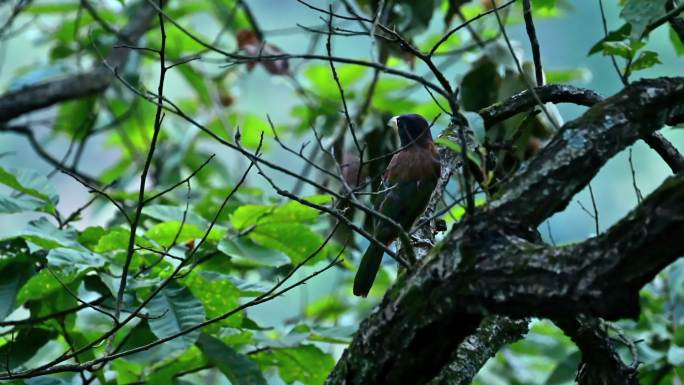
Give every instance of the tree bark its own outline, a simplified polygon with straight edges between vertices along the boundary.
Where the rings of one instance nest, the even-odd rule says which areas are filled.
[[[327,380],[326,384],[414,384],[445,383],[447,377],[456,378],[461,366],[466,380],[473,367],[484,364],[481,354],[468,354],[467,344],[493,322],[502,329],[503,323],[489,319],[488,314],[521,317],[535,316],[561,320],[581,314],[612,320],[639,315],[638,291],[661,270],[684,254],[684,239],[679,235],[684,227],[684,175],[672,176],[622,220],[600,236],[571,246],[553,247],[542,243],[536,228],[544,219],[565,208],[575,194],[582,189],[611,157],[635,141],[653,133],[664,125],[678,123],[684,108],[684,78],[662,78],[636,82],[615,95],[597,103],[578,119],[566,124],[547,145],[501,189],[505,192],[469,219],[457,224],[412,271],[400,276],[378,307],[361,325],[358,332]],[[497,336],[498,341],[515,340],[521,331],[513,327],[511,331]]]

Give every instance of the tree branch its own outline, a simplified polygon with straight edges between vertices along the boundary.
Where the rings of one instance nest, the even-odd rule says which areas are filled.
[[[361,324],[359,330],[328,379],[327,384],[385,384],[402,383],[425,384],[446,372],[459,346],[481,326],[485,314],[493,313],[514,316],[537,316],[555,319],[581,313],[613,319],[638,315],[638,290],[666,266],[684,254],[684,239],[676,236],[684,225],[684,174],[672,177],[646,199],[627,217],[600,236],[579,244],[560,248],[544,245],[534,229],[539,222],[566,204],[608,159],[630,143],[662,126],[682,101],[684,78],[640,81],[591,108],[581,118],[567,124],[513,181],[507,192],[490,204],[489,210],[481,212],[457,225],[414,270],[399,278],[383,299],[377,310]]]
[[[607,384],[612,385],[639,385],[637,368],[638,364],[636,352],[633,352],[633,361],[631,365],[626,365],[620,357],[612,340],[608,334],[605,325],[599,319],[581,316],[574,318],[554,321],[575,343],[582,352],[582,360],[578,369],[577,380],[579,385]]]
[[[548,144],[501,190],[506,191],[502,198],[491,205],[495,216],[510,218],[515,222],[524,222],[533,229],[546,218],[566,207],[572,197],[586,185],[605,162],[618,152],[638,139],[649,135],[672,120],[684,106],[684,77],[641,80],[626,87],[620,92],[589,109],[582,117],[566,124]]]
[[[106,67],[99,65],[89,71],[73,75],[60,79],[52,80],[18,89],[0,96],[0,122],[5,122],[29,112],[44,108],[60,102],[98,93],[104,91],[110,84],[114,77]],[[146,32],[156,13],[156,9],[144,1],[142,1],[137,12],[135,13],[136,17],[131,18],[131,23],[120,34],[128,38],[126,41],[120,40],[118,44],[125,44],[131,41],[137,41]],[[126,48],[112,48],[106,59],[111,66],[120,67],[124,65],[129,55],[130,50]]]

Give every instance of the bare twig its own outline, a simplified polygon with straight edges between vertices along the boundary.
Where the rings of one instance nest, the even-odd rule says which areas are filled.
[[[121,275],[117,296],[115,315],[117,322],[120,315],[122,305],[128,277],[128,272],[134,253],[136,233],[138,227],[145,201],[144,195],[148,174],[157,143],[163,119],[161,103],[163,103],[163,99],[164,83],[167,69],[165,60],[166,38],[166,34],[164,24],[164,19],[161,14],[157,15],[160,23],[161,45],[159,53],[160,71],[158,86],[158,104],[155,116],[154,130],[152,140],[148,151],[147,158],[140,179],[140,185],[138,193],[138,200],[135,213],[130,228],[130,234],[126,256]],[[159,0],[160,8],[163,0]],[[112,334],[112,342],[114,336]]]
[[[523,11],[527,34],[529,38],[533,56],[537,86],[540,86],[544,84],[544,78],[541,59],[540,49],[533,21],[531,6],[530,0],[523,0]]]

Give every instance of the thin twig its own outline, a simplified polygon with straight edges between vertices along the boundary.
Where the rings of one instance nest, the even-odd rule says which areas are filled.
[[[542,86],[544,83],[544,78],[541,60],[540,47],[538,42],[533,20],[530,0],[523,0],[523,11],[527,34],[529,38],[532,51],[534,65],[537,84],[537,86]]]

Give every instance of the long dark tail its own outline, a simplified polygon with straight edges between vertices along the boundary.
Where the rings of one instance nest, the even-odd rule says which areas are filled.
[[[372,286],[380,266],[382,258],[384,253],[384,249],[373,242],[368,248],[363,256],[359,267],[355,277],[353,289],[353,295],[366,297],[368,294]]]

